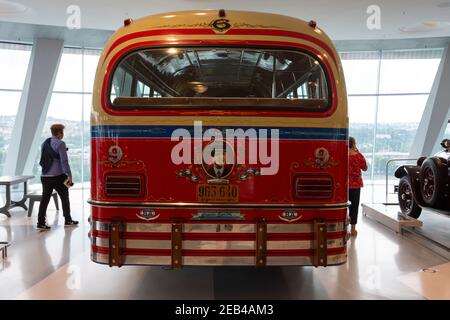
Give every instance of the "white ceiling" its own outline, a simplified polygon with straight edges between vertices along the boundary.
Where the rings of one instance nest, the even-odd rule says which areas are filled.
[[[283,14],[306,20],[316,20],[321,28],[325,30],[333,40],[347,40],[396,39],[438,37],[450,37],[450,0],[307,0],[177,0],[167,0],[163,1],[145,0],[124,1],[108,0],[0,0],[0,21],[61,26],[65,26],[69,16],[66,12],[69,6],[75,4],[81,8],[81,28],[93,29],[114,30],[121,26],[123,20],[128,17],[135,19],[147,15],[158,13],[184,10],[207,9],[226,9],[269,12]],[[375,3],[381,8],[381,30],[368,30],[367,25],[367,7]],[[13,1],[29,8],[25,12],[22,6],[17,7],[18,15],[8,11]]]

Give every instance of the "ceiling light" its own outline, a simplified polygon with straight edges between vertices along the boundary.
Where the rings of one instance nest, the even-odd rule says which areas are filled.
[[[22,15],[29,12],[30,8],[24,5],[10,1],[2,0],[0,0],[0,16],[11,16]]]
[[[167,51],[167,53],[172,54],[178,54],[178,49],[176,48],[169,48]]]
[[[429,20],[431,21],[426,21],[422,22],[412,25],[400,28],[398,29],[402,32],[407,33],[418,33],[436,31],[445,29],[450,27],[450,22],[439,21],[435,21]]]
[[[208,90],[208,86],[204,83],[200,82],[189,82],[191,89],[197,93],[201,94],[207,91]]]
[[[444,2],[437,4],[437,7],[442,8],[450,8],[450,2]]]

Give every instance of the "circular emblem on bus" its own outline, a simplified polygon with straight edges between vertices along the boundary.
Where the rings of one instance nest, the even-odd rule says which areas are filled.
[[[305,160],[304,161],[305,165],[310,166],[314,168],[322,170],[331,167],[337,166],[338,162],[334,161],[333,157],[331,157],[329,152],[326,148],[322,147],[318,148],[314,151],[314,157],[311,157]]]
[[[327,163],[328,163],[330,157],[329,153],[327,149],[323,147],[322,147],[315,150],[315,155],[316,161],[318,165],[322,166]]]
[[[289,222],[289,223],[292,222],[300,220],[302,217],[298,212],[294,210],[289,209],[284,211],[283,211],[281,215],[279,215],[279,218],[284,221]]]
[[[145,221],[149,221],[156,220],[160,215],[155,212],[156,211],[151,208],[145,208],[135,215],[140,219],[141,219]]]
[[[232,27],[231,26],[229,19],[220,18],[213,21],[210,25],[215,31],[220,32],[225,32]]]
[[[214,140],[205,146],[203,150],[204,155],[203,160],[202,166],[204,170],[208,177],[208,180],[213,179],[225,179],[230,176],[234,168],[234,158],[235,156],[233,147],[228,143],[224,141],[220,141]]]
[[[118,146],[111,146],[108,151],[108,155],[109,155],[108,159],[114,164],[118,162],[122,159],[123,153],[122,149]]]

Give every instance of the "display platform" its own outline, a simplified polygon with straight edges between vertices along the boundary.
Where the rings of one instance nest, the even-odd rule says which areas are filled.
[[[366,204],[365,202],[362,206],[362,211],[363,215],[382,224],[391,229],[417,242],[445,258],[450,260],[450,217],[432,209],[423,209],[422,213],[418,219],[414,219],[400,213],[399,205],[390,204],[376,203]]]
[[[363,203],[362,206],[362,214],[384,225],[389,228],[398,233],[402,233],[403,227],[419,227],[423,224],[421,221],[402,215],[399,211],[398,205],[385,204],[381,203],[373,203],[369,204]]]
[[[432,209],[424,209],[419,219],[424,223],[420,228],[404,228],[404,234],[413,239],[444,257],[450,260],[450,216],[444,215]]]

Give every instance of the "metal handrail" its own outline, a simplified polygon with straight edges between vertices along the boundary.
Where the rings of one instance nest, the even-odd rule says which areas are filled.
[[[417,158],[391,158],[393,159],[389,159],[386,163],[385,170],[386,188],[386,197],[385,201],[387,205],[388,202],[388,167],[391,162],[406,161],[416,161],[419,159]]]

